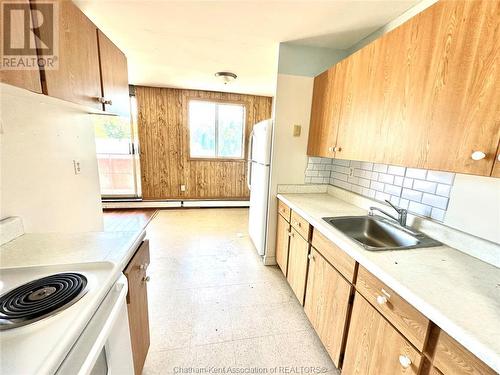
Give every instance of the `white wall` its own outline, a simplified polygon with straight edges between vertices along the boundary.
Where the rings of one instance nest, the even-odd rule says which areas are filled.
[[[0,217],[19,216],[23,219],[25,232],[65,232],[98,231],[103,229],[103,224],[93,126],[91,120],[91,116],[79,107],[56,99],[36,94],[0,83],[0,141],[1,149],[0,166],[1,170]],[[81,174],[75,176],[72,159],[79,159],[81,163]]]
[[[270,193],[268,213],[267,240],[265,264],[274,264],[275,258],[276,222],[277,202],[276,197],[278,184],[304,184],[304,173],[308,159],[306,154],[308,137],[313,85],[313,78],[303,76],[278,74],[277,87],[277,93],[275,99],[275,112],[273,138],[273,149],[270,185]],[[301,125],[302,129],[300,137],[293,137],[293,128],[294,124]]]
[[[457,174],[451,191],[449,205],[444,220],[444,224],[462,231],[500,244],[500,179],[496,178]]]

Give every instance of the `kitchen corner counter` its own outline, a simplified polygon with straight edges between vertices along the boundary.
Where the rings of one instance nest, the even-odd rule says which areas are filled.
[[[109,262],[113,264],[116,271],[121,272],[125,267],[144,238],[146,233],[143,229],[139,231],[67,233],[31,233],[25,234],[5,244],[0,247],[0,268],[5,268],[79,263],[104,262]]]
[[[326,193],[320,194],[279,194],[278,198],[309,222],[313,227],[339,246],[343,250],[427,317],[480,359],[496,371],[500,373],[500,269],[448,246],[394,251],[368,251],[334,228],[324,221],[322,217],[366,215],[367,211]]]

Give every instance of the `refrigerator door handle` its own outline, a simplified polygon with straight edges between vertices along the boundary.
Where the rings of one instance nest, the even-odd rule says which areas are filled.
[[[254,134],[253,129],[249,137],[248,149],[247,154],[247,186],[250,191],[251,189],[251,177],[252,157],[253,137]]]

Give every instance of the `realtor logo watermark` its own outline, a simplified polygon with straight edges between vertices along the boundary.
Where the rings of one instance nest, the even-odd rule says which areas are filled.
[[[46,70],[58,69],[59,25],[59,3],[49,0],[33,2],[31,7],[29,1],[10,1],[6,0],[1,2],[1,45],[0,70],[33,70],[42,67]]]

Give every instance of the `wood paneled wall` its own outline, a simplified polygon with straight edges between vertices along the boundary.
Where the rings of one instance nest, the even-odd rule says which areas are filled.
[[[247,147],[247,140],[254,124],[271,117],[272,98],[268,97],[238,94],[167,88],[137,87],[136,92],[138,111],[138,128],[140,147],[140,161],[143,199],[245,199],[249,197],[246,181],[246,160],[232,160],[228,161],[214,160],[189,160],[189,130],[187,122],[187,103],[190,98],[242,102],[246,104],[246,128],[245,147]],[[186,192],[181,192],[180,184],[186,185]]]

